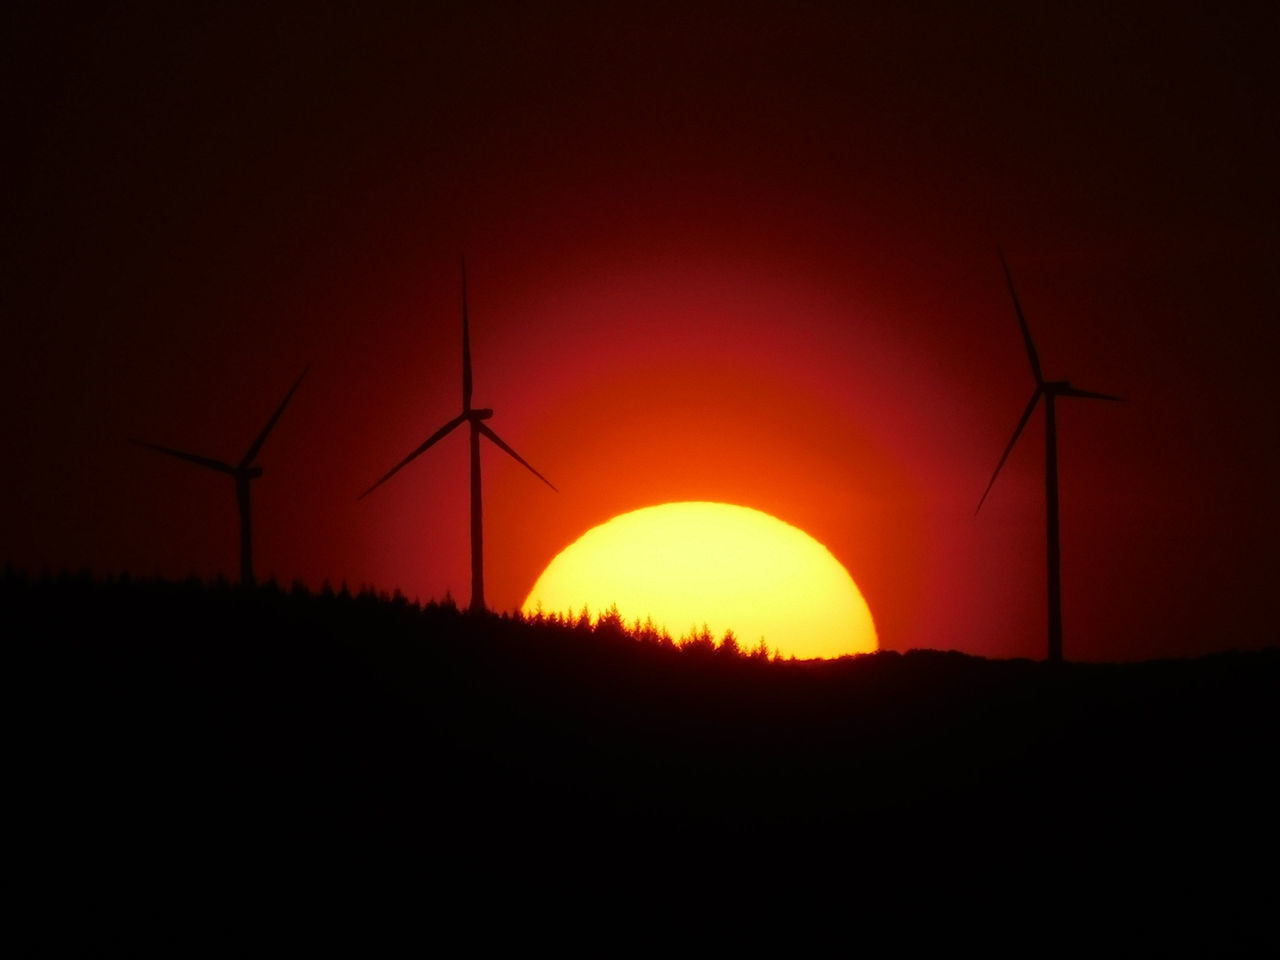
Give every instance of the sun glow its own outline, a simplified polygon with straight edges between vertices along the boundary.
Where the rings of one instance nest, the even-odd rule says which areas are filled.
[[[768,514],[740,506],[709,502],[681,502],[649,507],[620,515],[589,531],[565,549],[547,566],[523,604],[523,612],[577,614],[585,605],[594,616],[614,605],[628,624],[649,617],[677,637],[705,624],[718,640],[730,628],[741,646],[751,649],[763,638],[771,650],[802,658],[831,657],[877,650],[877,637],[869,608],[848,572],[824,546],[804,532]]]

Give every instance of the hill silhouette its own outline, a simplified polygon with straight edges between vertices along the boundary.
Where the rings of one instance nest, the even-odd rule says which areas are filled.
[[[837,884],[920,895],[922,880],[954,875],[949,899],[973,897],[980,876],[1035,900],[1082,871],[1094,891],[1119,883],[1142,899],[1209,882],[1242,905],[1261,892],[1249,870],[1276,854],[1274,751],[1280,716],[1280,650],[1124,665],[993,661],[945,652],[883,653],[820,663],[718,653],[706,638],[683,649],[607,618],[597,625],[475,614],[366,593],[94,579],[84,575],[34,579],[9,571],[0,598],[18,683],[25,827],[41,841],[40,867],[75,910],[129,898],[171,905],[172,890],[243,888],[270,874],[289,890],[314,872],[375,857],[384,878],[408,865],[459,884],[517,875],[543,883],[570,864],[579,877],[679,877],[695,853],[754,879],[830,871]],[[1257,930],[1241,926],[1212,933],[1214,944],[1256,945]]]

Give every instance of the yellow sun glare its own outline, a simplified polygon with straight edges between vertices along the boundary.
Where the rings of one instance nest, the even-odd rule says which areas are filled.
[[[766,513],[739,506],[712,502],[679,502],[650,507],[623,514],[592,529],[562,551],[545,569],[523,604],[523,612],[577,614],[585,605],[594,616],[614,605],[628,624],[648,617],[677,637],[705,624],[718,639],[730,628],[743,648],[753,648],[762,637],[771,649],[803,659],[876,651],[877,636],[869,608],[848,572],[823,545],[802,531]]]

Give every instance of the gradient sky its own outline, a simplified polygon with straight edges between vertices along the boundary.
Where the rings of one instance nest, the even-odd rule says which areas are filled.
[[[977,518],[973,510],[1034,386],[996,251],[1004,248],[1047,376],[1129,399],[1122,405],[1063,400],[1059,406],[1065,654],[1071,660],[1177,656],[1273,643],[1280,476],[1276,394],[1280,137],[1276,13],[1259,4],[990,4],[982,14],[925,4],[462,4],[325,6],[13,4],[4,15],[5,163],[0,559],[30,569],[235,576],[238,562],[236,507],[230,480],[128,445],[130,437],[237,460],[306,363],[312,370],[263,450],[254,494],[257,573],[287,582],[368,584],[422,598],[469,595],[466,440],[460,430],[361,503],[356,496],[460,408],[459,254],[468,255],[477,404],[497,408],[492,427],[561,489],[556,495],[492,447],[484,451],[488,602],[512,610],[560,548],[614,514],[670,500],[713,499],[766,510],[827,544],[860,584],[887,648],[946,647],[996,657],[1045,654],[1043,419],[1036,415]]]

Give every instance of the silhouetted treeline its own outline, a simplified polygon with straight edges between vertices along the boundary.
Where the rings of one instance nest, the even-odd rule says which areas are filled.
[[[0,612],[21,708],[23,775],[34,801],[27,815],[50,844],[50,856],[105,884],[120,863],[189,880],[195,863],[202,883],[265,859],[290,869],[371,849],[399,851],[459,878],[489,863],[530,866],[586,857],[648,869],[690,847],[803,872],[836,862],[889,889],[911,881],[920,865],[956,863],[1051,884],[1120,850],[1148,887],[1185,876],[1188,862],[1235,883],[1238,852],[1276,853],[1274,755],[1280,716],[1280,650],[1124,665],[995,661],[944,652],[883,653],[828,662],[780,661],[722,650],[695,631],[685,648],[651,629],[629,630],[616,617],[524,620],[362,592],[67,577],[30,579],[9,570],[0,585]]]

